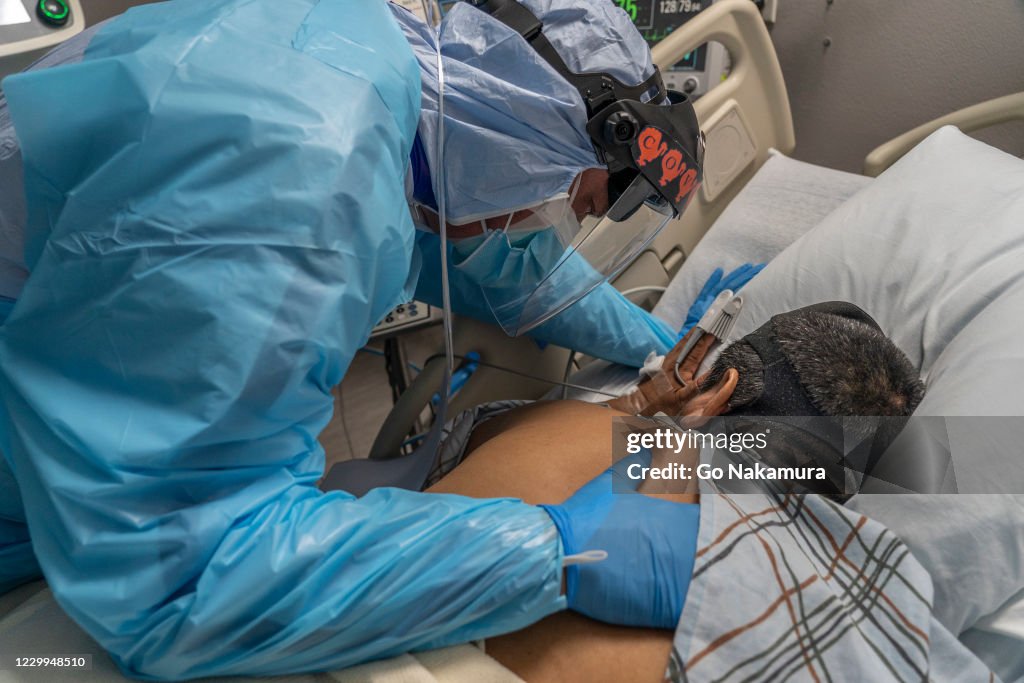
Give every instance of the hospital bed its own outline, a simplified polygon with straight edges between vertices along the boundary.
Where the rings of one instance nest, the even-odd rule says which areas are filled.
[[[879,148],[868,157],[865,177],[826,169],[789,159],[795,143],[783,78],[760,16],[748,0],[723,0],[658,46],[654,58],[664,64],[708,40],[723,42],[732,54],[734,69],[726,81],[697,102],[697,110],[710,139],[706,186],[683,218],[666,230],[619,280],[621,288],[665,287],[653,311],[677,326],[711,269],[768,260],[770,266],[746,288],[748,304],[731,336],[743,336],[772,314],[825,299],[846,299],[866,307],[923,371],[930,390],[920,411],[936,415],[1023,415],[1024,396],[992,387],[1024,387],[1024,353],[1019,350],[1024,283],[1020,276],[1024,245],[1024,163],[968,140],[951,129],[942,129],[899,163],[904,154],[947,122],[966,129],[1009,118],[1024,118],[1024,93],[1004,98],[926,125]],[[976,650],[1002,659],[1008,670],[1024,671],[1024,661],[1012,661],[1014,651],[1024,651],[1024,587],[1012,583],[1024,573],[1020,518],[978,499],[962,523],[952,514],[938,531],[913,511],[936,516],[930,504],[901,504],[898,496],[874,501],[864,498],[850,502],[902,534],[935,578],[936,600],[944,600],[942,622]],[[484,357],[535,378],[483,367],[458,395],[453,410],[494,399],[558,397],[547,380],[562,380],[569,350],[539,347],[528,339],[508,339],[499,330],[468,319],[457,321],[456,352],[479,351]],[[41,640],[36,652],[93,652],[95,672],[74,680],[116,680],[112,665],[36,583],[0,598],[0,660],[13,654],[6,649]],[[439,664],[406,659],[330,676],[338,680],[515,680],[464,650]],[[635,370],[594,361],[573,376],[573,383],[618,393],[637,379]],[[1015,464],[998,461],[1005,454],[1019,455],[1019,434],[1010,433],[979,440],[981,457],[1010,473]],[[416,409],[401,404],[378,440],[377,457],[394,453],[387,433],[403,434],[401,422]],[[966,570],[972,552],[983,553],[996,574]],[[963,557],[946,557],[936,549],[974,538]],[[29,680],[31,673],[0,670],[0,682]],[[954,177],[940,161],[954,154],[963,173]],[[981,474],[967,465],[956,481],[964,487]],[[435,366],[426,367],[422,377],[433,394]],[[570,391],[568,397],[589,398],[584,392]]]

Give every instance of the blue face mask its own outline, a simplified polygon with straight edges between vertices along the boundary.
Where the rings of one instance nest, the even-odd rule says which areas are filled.
[[[509,247],[525,249],[538,234],[548,230],[518,231],[501,231],[489,230],[485,228],[479,235],[456,240],[452,240],[453,250],[459,262],[467,261],[474,252],[486,242],[496,239],[496,235],[504,233]]]
[[[496,320],[509,335],[518,335],[554,316],[604,281],[604,277],[571,247],[566,247],[555,228],[525,233],[498,231],[465,240],[454,247],[453,269],[479,285]]]

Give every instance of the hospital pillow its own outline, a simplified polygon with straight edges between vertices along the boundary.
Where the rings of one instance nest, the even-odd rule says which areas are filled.
[[[688,309],[715,268],[720,267],[729,272],[745,263],[766,263],[811,229],[863,187],[872,182],[871,178],[802,162],[773,151],[768,159],[725,209],[688,257],[653,312],[678,330]]]
[[[866,309],[921,370],[929,389],[916,414],[947,416],[1024,416],[1024,221],[1024,162],[946,127],[938,131],[775,258],[744,290],[746,304],[730,337],[736,339],[752,331],[772,315],[820,301],[848,300]],[[936,617],[956,635],[1004,607],[1024,585],[1023,496],[945,496],[932,499],[880,496],[855,496],[850,505],[886,523],[905,540],[934,578]],[[949,422],[949,438],[958,455],[954,465],[957,484],[965,489],[1021,492],[1023,436],[991,419]]]
[[[1024,277],[1024,162],[948,128],[940,129],[779,255],[745,288],[746,304],[731,335],[735,339],[752,331],[771,315],[824,300],[850,300],[868,311],[923,372],[930,389],[918,413],[938,415],[1024,415],[1024,395],[1005,387],[1010,376],[1024,381],[1024,345],[1019,344],[1024,327]],[[941,391],[955,380],[956,391]]]

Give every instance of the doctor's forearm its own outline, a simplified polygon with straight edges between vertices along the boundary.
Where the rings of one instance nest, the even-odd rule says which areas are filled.
[[[160,680],[226,675],[268,675],[336,669],[413,650],[465,642],[515,630],[565,606],[560,594],[561,552],[556,532],[545,512],[514,501],[480,501],[454,496],[439,497],[383,488],[357,500],[300,487],[229,528],[194,574],[174,559],[144,561],[132,533],[107,537],[102,553],[123,558],[101,570],[75,571],[99,556],[85,548],[78,550],[75,565],[50,562],[46,569],[57,599],[130,671]],[[95,581],[118,581],[124,586],[120,596],[95,596],[88,588]]]

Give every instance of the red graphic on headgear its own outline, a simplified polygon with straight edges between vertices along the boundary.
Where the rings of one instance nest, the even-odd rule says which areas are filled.
[[[662,157],[662,176],[659,183],[663,187],[674,180],[686,169],[686,165],[683,161],[683,155],[679,150],[673,149]]]
[[[638,166],[643,166],[665,153],[667,146],[662,140],[662,133],[658,130],[649,126],[641,132],[638,139],[638,144],[641,154],[637,160]]]
[[[688,194],[694,190],[697,174],[695,169],[689,169],[680,177],[679,189],[675,200],[676,205]]]

